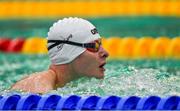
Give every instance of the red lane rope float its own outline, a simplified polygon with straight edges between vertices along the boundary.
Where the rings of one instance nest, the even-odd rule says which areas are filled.
[[[0,51],[6,52],[10,44],[11,40],[12,39],[6,38],[0,38]]]
[[[7,47],[7,52],[13,52],[14,53],[21,52],[23,45],[25,41],[25,39],[21,38],[17,38],[12,40],[11,41],[8,48]]]

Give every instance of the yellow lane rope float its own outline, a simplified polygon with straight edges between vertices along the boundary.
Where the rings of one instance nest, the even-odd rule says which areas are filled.
[[[180,16],[180,1],[178,0],[120,0],[110,1],[112,0],[96,1],[95,0],[89,1],[82,1],[78,0],[74,1],[59,1],[55,0],[50,1],[44,0],[46,1],[36,1],[32,0],[24,1],[7,1],[3,0],[5,1],[0,1],[0,18],[40,18],[44,17],[46,18],[50,17],[50,18],[66,16],[78,16],[93,17],[98,16],[96,17],[103,16],[128,16],[137,15],[144,16],[148,15],[167,16]]]

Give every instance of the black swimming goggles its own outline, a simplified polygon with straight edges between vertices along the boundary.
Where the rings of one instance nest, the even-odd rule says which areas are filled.
[[[86,48],[88,51],[93,52],[98,52],[101,46],[101,39],[97,39],[99,40],[94,40],[93,42],[87,43],[80,43],[64,40],[48,40],[48,43],[55,43],[51,45],[48,47],[48,50],[52,49],[54,47],[59,45],[60,44],[67,44],[81,47]]]

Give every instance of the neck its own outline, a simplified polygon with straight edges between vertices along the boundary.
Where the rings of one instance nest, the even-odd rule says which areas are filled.
[[[49,69],[54,71],[56,76],[56,83],[55,81],[56,87],[62,87],[67,83],[77,78],[77,76],[71,67],[70,64],[64,64],[62,65],[51,65]]]

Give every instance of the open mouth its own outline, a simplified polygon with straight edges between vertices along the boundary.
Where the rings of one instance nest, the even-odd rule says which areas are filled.
[[[103,68],[105,64],[103,64],[99,66],[99,68]]]
[[[100,65],[99,68],[104,71],[105,71],[105,68],[104,67],[106,63],[104,63]]]

